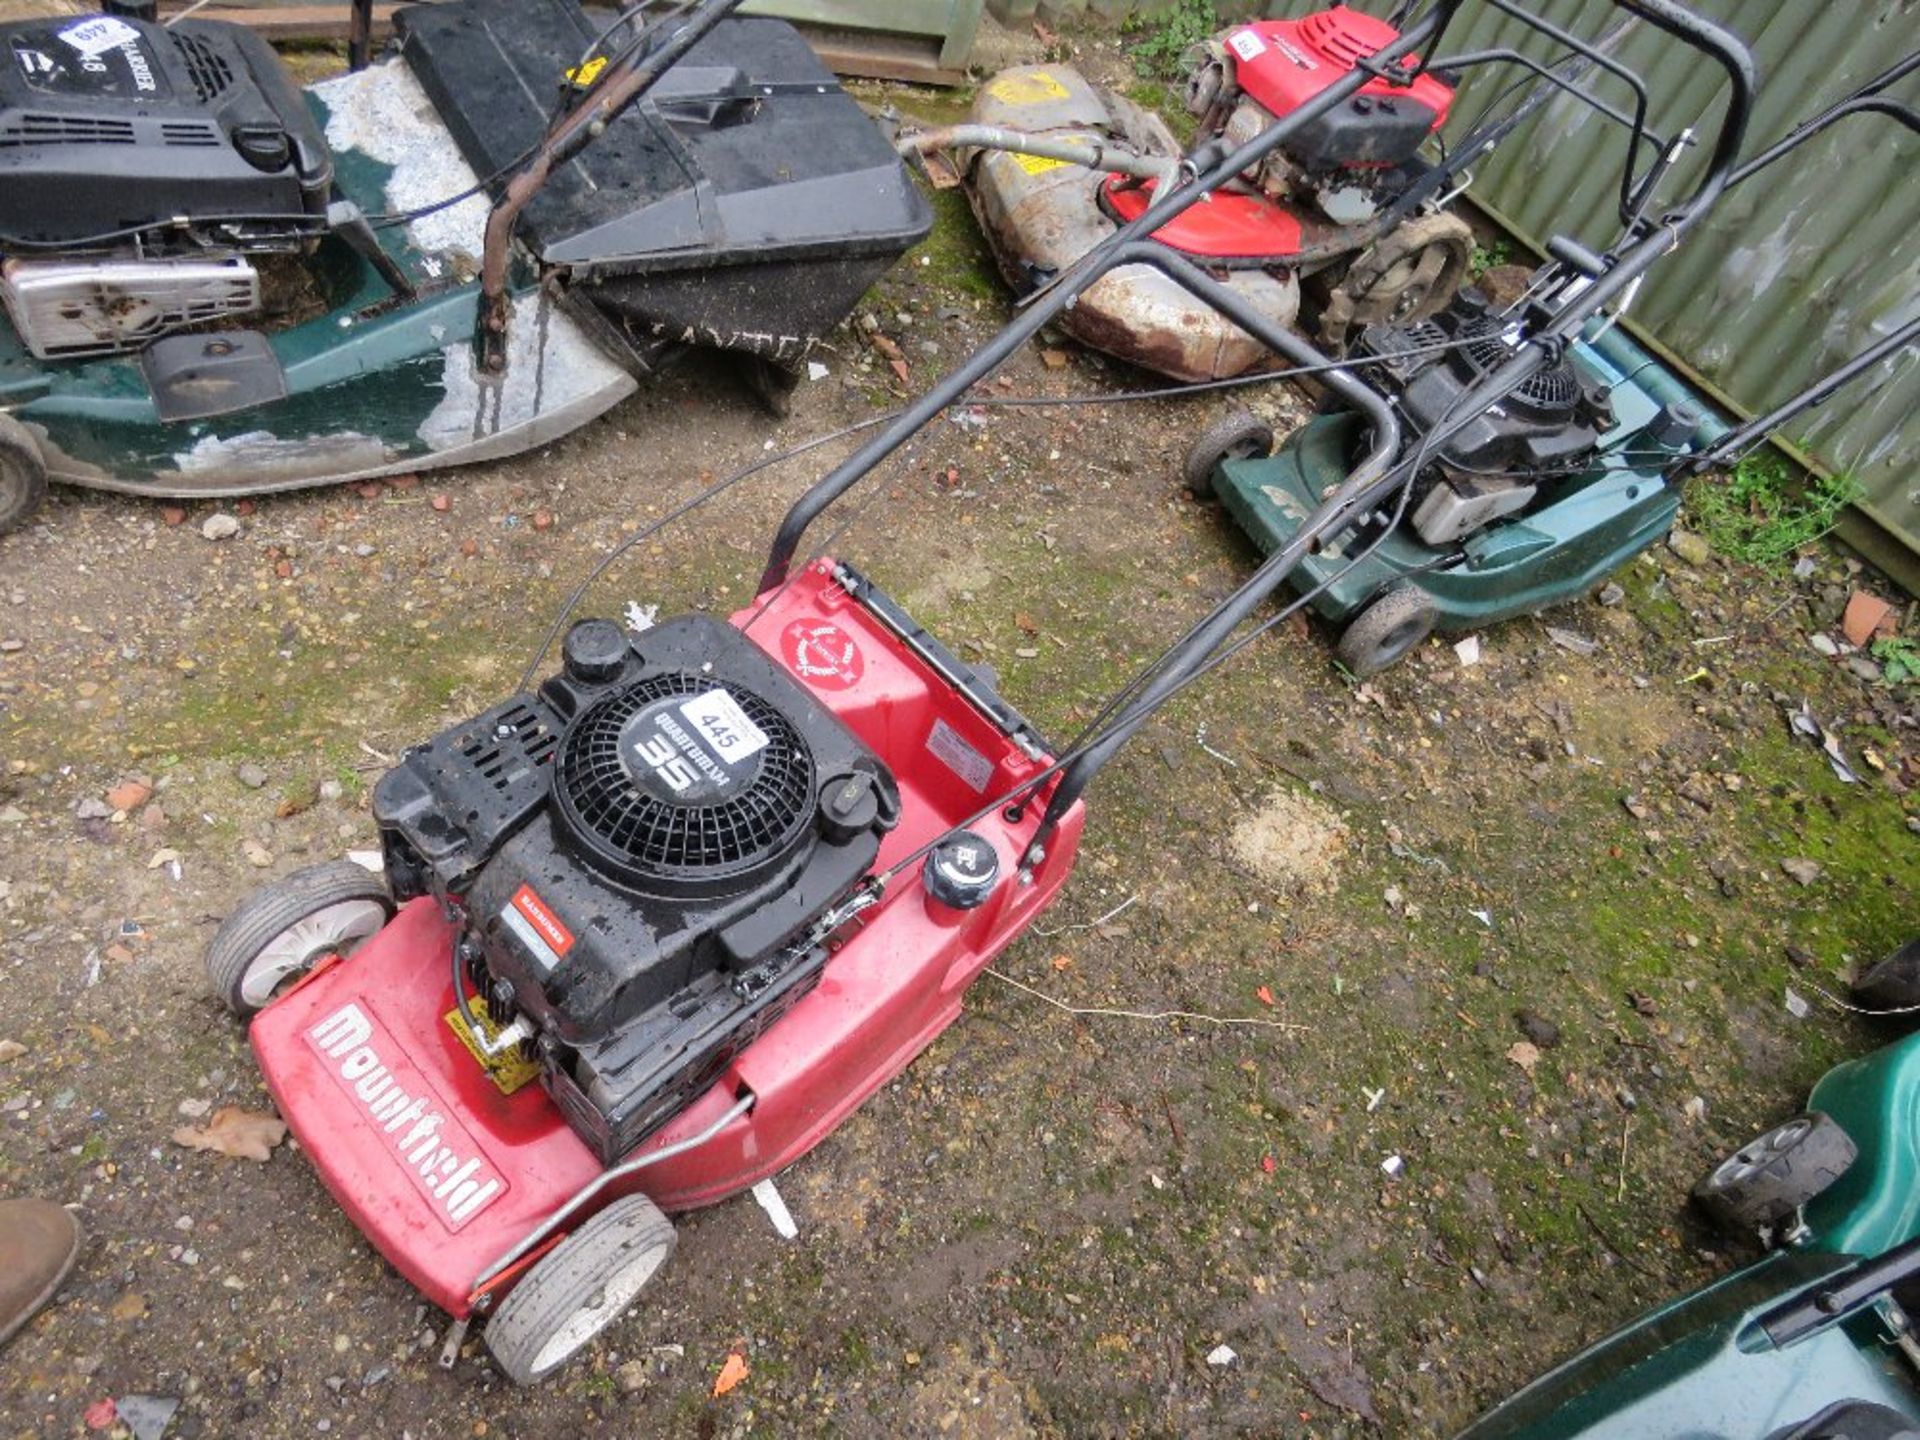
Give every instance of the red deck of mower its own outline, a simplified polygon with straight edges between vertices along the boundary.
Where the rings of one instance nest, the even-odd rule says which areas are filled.
[[[615,1316],[670,1251],[673,1231],[660,1215],[732,1196],[802,1156],[956,1018],[966,986],[1059,890],[1075,860],[1082,811],[1063,814],[1037,864],[1020,863],[1042,820],[1039,806],[979,812],[983,798],[1015,792],[1045,767],[1037,737],[984,682],[852,571],[822,561],[805,568],[754,621],[750,638],[708,617],[680,617],[633,637],[607,621],[585,621],[568,632],[562,675],[411,752],[377,789],[387,880],[342,860],[255,894],[229,921],[209,960],[235,1008],[249,1010],[318,951],[337,952],[377,929],[348,962],[319,968],[253,1019],[251,1041],[278,1106],[346,1213],[424,1296],[458,1319],[506,1294],[488,1330],[495,1356],[515,1381],[538,1379]],[[911,856],[904,882],[883,891],[861,882]],[[594,1217],[548,1254],[566,1220]],[[529,1270],[549,1283],[507,1289]],[[503,1032],[487,1016],[522,1016]]]
[[[1587,320],[1620,297],[1714,201],[1732,167],[1752,98],[1752,63],[1737,39],[1670,0],[1619,1],[1718,62],[1731,82],[1723,128],[1696,190],[1603,256],[1578,256],[1591,282],[1403,452],[1402,420],[1387,397],[1152,235],[1383,75],[1401,87],[1419,78],[1409,56],[1443,32],[1460,0],[1439,0],[1396,38],[1240,147],[1196,151],[1186,183],[1167,186],[975,353],[802,496],[780,524],[753,604],[726,622],[690,614],[633,633],[605,620],[581,621],[566,634],[560,671],[486,711],[409,750],[375,788],[385,878],[342,861],[300,872],[244,901],[219,930],[206,958],[216,990],[243,1015],[270,1091],[328,1187],[383,1256],[457,1322],[442,1358],[451,1365],[469,1317],[485,1314],[489,1350],[516,1383],[546,1376],[621,1315],[673,1250],[667,1212],[715,1203],[772,1175],[814,1146],[958,1016],[966,987],[1057,895],[1075,860],[1090,780],[1160,707],[1313,599],[1315,589],[1247,625],[1313,548],[1353,533],[1409,487],[1429,451],[1552,362]],[[796,564],[801,540],[820,514],[1119,266],[1149,266],[1285,358],[1310,368],[1365,421],[1355,468],[1243,584],[1137,674],[1074,741],[1050,747],[1003,697],[854,568],[823,556]],[[713,485],[622,550],[723,492],[739,475]],[[1354,565],[1381,542],[1355,540]]]

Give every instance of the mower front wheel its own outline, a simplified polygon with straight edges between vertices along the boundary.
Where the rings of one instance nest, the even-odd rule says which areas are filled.
[[[1693,1188],[1696,1201],[1720,1224],[1732,1230],[1760,1229],[1782,1222],[1835,1183],[1858,1158],[1855,1143],[1838,1122],[1822,1112],[1805,1112],[1762,1135],[1720,1163]]]
[[[1187,452],[1182,469],[1184,483],[1195,498],[1205,500],[1215,497],[1214,472],[1224,460],[1264,458],[1271,454],[1275,439],[1272,429],[1245,410],[1235,410],[1216,421],[1202,432]]]
[[[24,523],[37,511],[47,495],[46,467],[39,446],[25,426],[9,415],[0,414],[0,535]]]
[[[544,1379],[620,1318],[673,1254],[677,1236],[672,1224],[647,1196],[634,1194],[617,1201],[588,1220],[514,1284],[487,1323],[484,1339],[496,1363],[513,1383],[526,1386]]]
[[[216,932],[205,954],[205,967],[213,989],[237,1016],[251,1017],[329,954],[347,955],[387,924],[395,909],[383,879],[350,860],[339,860],[301,869],[248,895],[230,914]]]
[[[1439,616],[1431,598],[1414,586],[1401,585],[1387,591],[1358,614],[1342,634],[1335,649],[1339,661],[1357,678],[1365,679],[1391,666],[1425,640],[1434,628]]]

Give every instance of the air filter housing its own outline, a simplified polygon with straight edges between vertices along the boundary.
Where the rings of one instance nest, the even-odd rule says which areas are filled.
[[[612,1160],[710,1083],[716,1071],[813,985],[826,956],[811,928],[868,874],[899,809],[898,786],[881,761],[789,674],[730,624],[688,615],[631,637],[608,621],[584,621],[567,636],[564,673],[413,750],[378,785],[374,800],[396,898],[433,893],[465,912],[464,980],[496,1020],[521,1019],[550,1091],[581,1134]]]

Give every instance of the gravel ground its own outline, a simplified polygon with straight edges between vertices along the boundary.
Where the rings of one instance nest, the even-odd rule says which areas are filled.
[[[1343,680],[1318,623],[1289,624],[1155,723],[1096,787],[1082,866],[1053,915],[1002,959],[1005,975],[1070,1005],[1265,1020],[1269,1026],[1067,1015],[995,977],[977,984],[961,1022],[779,1183],[801,1232],[786,1243],[747,1198],[684,1218],[677,1258],[634,1313],[550,1386],[512,1392],[473,1342],[450,1373],[433,1363],[444,1325],[351,1229],[291,1144],[263,1164],[184,1148],[169,1137],[218,1105],[267,1106],[241,1032],[206,991],[199,952],[235,900],[274,875],[372,842],[365,796],[385,757],[506,694],[562,595],[589,564],[719,472],[892,403],[888,360],[857,327],[840,336],[788,422],[768,422],[719,363],[698,360],[545,453],[464,473],[224,507],[235,533],[205,538],[214,511],[67,492],[0,552],[0,1043],[0,1193],[41,1193],[76,1207],[91,1240],[63,1298],[0,1353],[0,1436],[72,1436],[103,1397],[175,1398],[169,1436],[1442,1434],[1581,1342],[1743,1259],[1686,1211],[1686,1186],[1714,1155],[1790,1110],[1826,1066],[1880,1038],[1820,998],[1912,929],[1919,884],[1913,699],[1812,648],[1862,577],[1829,551],[1797,580],[1661,550],[1627,567],[1618,604],[1585,598],[1550,619],[1596,646],[1577,654],[1529,619],[1488,631],[1477,666],[1437,642],[1365,686]],[[1201,401],[1000,412],[937,425],[879,477],[836,544],[1060,732],[1247,571],[1252,550],[1175,482],[1180,448],[1224,403]],[[748,598],[771,522],[832,452],[760,477],[631,556],[590,596],[589,611],[726,609]],[[918,388],[991,330],[1004,305],[950,209],[939,234],[868,302]],[[1008,367],[1010,394],[1095,394],[1128,377],[1071,347],[1041,344]],[[1860,775],[1848,785],[1787,720],[1804,702]],[[1284,426],[1302,400],[1276,391],[1256,401]],[[730,1353],[749,1374],[724,1397],[711,1392]]]

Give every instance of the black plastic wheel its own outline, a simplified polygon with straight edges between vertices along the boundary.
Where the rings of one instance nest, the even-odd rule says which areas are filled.
[[[1694,1199],[1722,1225],[1737,1230],[1764,1228],[1782,1221],[1830,1187],[1852,1166],[1858,1150],[1844,1128],[1822,1112],[1804,1112],[1761,1136],[1719,1164],[1693,1188]]]
[[[1854,1001],[1865,1009],[1882,1012],[1905,1012],[1920,1020],[1920,939],[1916,937],[1860,974],[1851,987]]]
[[[617,1200],[585,1222],[514,1284],[487,1323],[484,1339],[496,1363],[515,1385],[529,1385],[547,1377],[621,1317],[672,1255],[677,1239],[673,1225],[645,1195],[633,1195]]]
[[[350,861],[337,860],[299,870],[250,894],[228,916],[209,943],[204,962],[213,989],[234,1013],[245,1018],[257,1013],[328,953],[347,954],[383,927],[395,909],[383,878]]]
[[[1245,410],[1234,410],[1207,427],[1190,447],[1183,463],[1182,474],[1185,485],[1196,498],[1206,499],[1214,497],[1214,471],[1223,460],[1264,458],[1272,452],[1275,438],[1272,429]]]
[[[47,495],[46,467],[37,442],[22,424],[9,415],[0,414],[0,535],[21,525],[37,511]]]
[[[1336,654],[1343,665],[1357,678],[1366,678],[1391,666],[1426,639],[1437,623],[1437,609],[1429,596],[1414,586],[1401,585],[1389,590],[1369,605],[1349,624],[1336,645]]]

